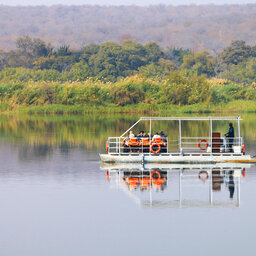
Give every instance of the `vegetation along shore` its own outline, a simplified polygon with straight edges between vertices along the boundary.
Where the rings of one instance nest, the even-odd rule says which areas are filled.
[[[66,46],[57,48],[39,39],[35,39],[25,36],[17,40],[17,49],[8,52],[2,51],[0,55],[0,112],[7,112],[13,111],[35,113],[70,113],[109,112],[131,112],[135,113],[150,112],[158,113],[177,112],[224,112],[233,111],[256,112],[256,46],[247,45],[244,41],[234,41],[215,56],[211,56],[207,51],[194,52],[189,49],[167,47],[163,50],[155,41],[143,45],[128,39],[119,44],[112,42],[88,45],[78,50],[73,50]]]

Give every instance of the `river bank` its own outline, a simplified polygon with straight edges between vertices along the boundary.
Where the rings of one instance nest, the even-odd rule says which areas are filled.
[[[7,103],[0,103],[0,113],[17,113],[40,114],[77,114],[100,113],[136,113],[140,114],[144,113],[151,114],[164,114],[187,113],[225,113],[229,112],[246,113],[256,113],[256,102],[247,100],[235,100],[237,101],[232,101],[225,104],[220,104],[216,105],[210,104],[202,104],[204,103],[183,106],[167,104],[134,104],[123,106],[117,106],[113,104],[101,104],[75,105],[53,104],[40,105],[34,106],[35,105],[29,106],[17,105],[11,106]]]

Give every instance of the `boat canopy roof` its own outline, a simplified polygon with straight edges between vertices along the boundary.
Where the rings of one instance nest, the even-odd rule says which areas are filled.
[[[179,121],[179,130],[181,130],[181,125],[181,121],[206,121],[210,122],[211,132],[212,130],[212,121],[236,121],[238,126],[238,132],[239,136],[237,137],[240,137],[240,126],[239,124],[241,119],[240,116],[234,117],[221,117],[210,116],[206,117],[142,117],[135,123],[126,131],[119,137],[122,137],[128,132],[141,121],[149,121],[150,123],[150,135],[151,133],[151,122],[154,121]],[[179,137],[181,137],[181,131],[179,133]]]
[[[233,121],[242,120],[240,116],[234,117],[214,117],[208,116],[210,117],[141,117],[140,120],[153,121],[153,120],[166,121],[170,120],[193,121],[207,121],[211,120],[218,121]]]

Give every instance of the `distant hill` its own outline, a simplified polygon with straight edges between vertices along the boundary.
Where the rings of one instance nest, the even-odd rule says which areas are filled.
[[[108,41],[114,41],[119,42],[126,39],[134,39],[142,44],[151,41],[155,41],[164,47],[170,46],[190,48],[196,51],[207,49],[213,54],[230,44],[231,40],[243,40],[250,44],[255,44],[256,40],[256,4],[249,4],[247,5],[230,5],[216,6],[212,5],[196,6],[165,6],[161,5],[145,7],[129,6],[110,7],[94,6],[58,6],[46,7],[42,6],[34,7],[16,7],[0,6],[0,49],[5,50],[9,50],[15,48],[15,42],[16,38],[26,35],[33,37],[39,37],[44,40],[50,42],[55,46],[68,45],[74,48],[79,48],[84,45],[91,43],[100,43]]]

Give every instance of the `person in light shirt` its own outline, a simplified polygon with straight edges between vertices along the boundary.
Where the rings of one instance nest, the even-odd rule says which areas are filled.
[[[153,140],[152,138],[153,141],[157,139],[157,138],[161,138],[161,137],[158,132],[153,136]]]

